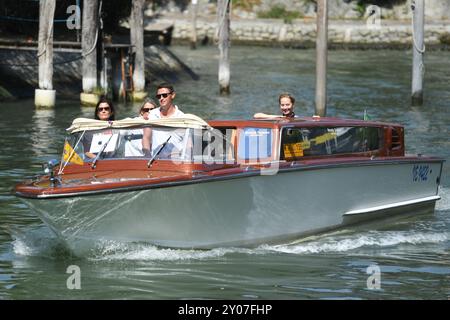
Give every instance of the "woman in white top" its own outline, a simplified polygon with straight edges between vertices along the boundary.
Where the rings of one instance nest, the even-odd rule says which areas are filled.
[[[125,144],[125,157],[139,157],[144,156],[144,152],[142,151],[142,147],[143,129],[131,129],[133,130],[128,130],[127,134],[125,138],[127,140]],[[149,115],[152,110],[157,108],[157,104],[150,98],[146,98],[142,104],[139,113],[139,117],[147,120],[149,119]]]

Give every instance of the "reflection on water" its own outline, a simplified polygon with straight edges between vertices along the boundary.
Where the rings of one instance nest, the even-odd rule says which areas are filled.
[[[407,152],[439,155],[446,158],[440,191],[442,199],[437,203],[435,214],[399,220],[390,224],[351,229],[277,246],[266,245],[251,249],[235,248],[218,248],[211,250],[186,250],[162,249],[143,243],[99,242],[82,257],[76,257],[64,247],[43,223],[10,193],[12,186],[23,179],[41,172],[40,163],[47,159],[60,157],[66,129],[75,117],[93,118],[94,108],[81,107],[78,101],[58,101],[55,110],[34,110],[33,101],[3,102],[0,106],[0,299],[60,298],[75,299],[153,299],[157,298],[276,299],[448,299],[450,287],[450,169],[450,121],[449,104],[450,62],[447,52],[429,52],[425,58],[425,103],[423,107],[409,106],[411,53],[400,51],[331,51],[329,55],[328,112],[330,116],[362,118],[366,109],[372,119],[405,124]],[[311,116],[314,112],[314,50],[287,50],[272,48],[233,47],[231,53],[231,95],[227,97],[218,96],[216,48],[206,47],[193,50],[174,46],[173,51],[200,75],[200,80],[175,84],[177,95],[175,102],[184,112],[196,114],[206,119],[249,118],[256,112],[278,113],[277,99],[279,92],[288,91],[297,97],[296,114]],[[73,264],[80,266],[82,274],[82,290],[75,292],[66,288],[67,267]],[[382,273],[381,291],[373,291],[366,289],[367,267],[378,264]],[[139,104],[116,103],[117,119],[136,116]],[[156,83],[151,83],[150,95],[154,94]],[[299,190],[304,187],[299,180]]]
[[[80,109],[80,113],[79,117],[84,118],[89,118],[93,119],[94,117],[95,111],[95,107],[82,106]]]
[[[52,140],[56,133],[54,127],[55,113],[54,109],[46,110],[41,110],[37,109],[39,110],[35,110],[32,119],[32,130],[30,138],[33,146],[32,150],[37,158],[44,157],[48,155],[49,153],[53,154],[58,153],[59,150],[55,150],[52,144]]]

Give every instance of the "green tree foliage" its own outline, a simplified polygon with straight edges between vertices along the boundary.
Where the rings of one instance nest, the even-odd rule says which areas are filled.
[[[232,0],[233,7],[235,8],[239,8],[243,10],[250,11],[252,10],[254,5],[259,5],[261,2],[261,0]]]
[[[283,19],[285,23],[292,23],[293,18],[294,19],[300,18],[302,17],[300,13],[295,11],[287,11],[283,5],[276,5],[270,8],[270,10],[266,12],[262,12],[258,13],[258,18],[262,18]]]

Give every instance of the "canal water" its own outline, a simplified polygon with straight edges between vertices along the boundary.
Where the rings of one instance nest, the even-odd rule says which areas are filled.
[[[78,101],[64,101],[58,98],[55,110],[35,110],[32,100],[0,103],[0,299],[446,299],[450,297],[450,62],[447,52],[427,52],[425,58],[425,101],[422,107],[409,106],[411,57],[410,51],[337,51],[329,52],[328,116],[362,118],[365,110],[372,119],[401,123],[405,126],[407,152],[438,155],[447,159],[443,172],[440,200],[433,214],[350,229],[283,245],[264,245],[254,249],[232,248],[218,248],[211,250],[179,250],[158,248],[148,244],[100,243],[85,255],[76,256],[61,245],[48,228],[10,192],[17,182],[41,172],[40,163],[50,158],[60,158],[65,130],[75,117],[93,117],[93,108],[80,108]],[[176,101],[183,111],[196,114],[206,119],[249,118],[256,112],[278,113],[277,96],[282,91],[289,91],[297,97],[296,112],[300,115],[312,115],[314,108],[315,51],[253,47],[231,47],[231,96],[223,97],[218,96],[217,70],[218,51],[212,47],[201,47],[194,51],[181,47],[172,47],[173,51],[201,77],[198,81],[181,81],[176,83],[177,94]],[[68,289],[68,266],[79,267],[81,289]],[[118,117],[134,116],[138,106],[130,104],[118,104]],[[304,187],[299,180],[299,190]]]

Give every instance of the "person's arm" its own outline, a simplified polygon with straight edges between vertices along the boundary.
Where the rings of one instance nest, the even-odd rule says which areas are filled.
[[[147,156],[151,154],[152,142],[152,129],[148,127],[144,127],[146,128],[143,128],[142,148],[144,155],[145,156]]]
[[[84,134],[81,142],[84,150],[90,150],[91,142],[92,144],[93,134],[90,132],[85,132]],[[90,159],[93,159],[97,156],[94,153],[87,151],[84,152],[85,157],[86,157]]]
[[[283,116],[275,115],[270,115],[263,113],[255,113],[253,117],[253,118],[258,119],[268,119],[279,118]]]
[[[85,156],[89,158],[94,159],[96,156],[97,155],[90,152],[85,152]]]

